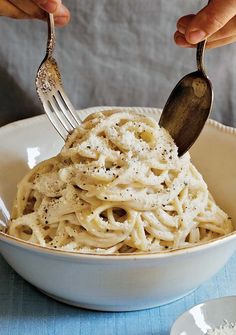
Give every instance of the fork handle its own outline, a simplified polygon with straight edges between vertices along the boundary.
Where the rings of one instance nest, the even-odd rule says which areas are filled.
[[[47,49],[46,50],[46,58],[52,58],[52,56],[55,46],[55,29],[54,18],[53,14],[49,13],[47,17],[48,31]]]

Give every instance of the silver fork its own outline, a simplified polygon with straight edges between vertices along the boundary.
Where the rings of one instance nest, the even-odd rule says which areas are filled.
[[[62,137],[65,140],[70,133],[77,127],[79,126],[81,122],[80,118],[76,114],[75,109],[66,94],[63,88],[59,69],[57,63],[53,57],[53,53],[55,46],[55,33],[54,18],[52,14],[48,14],[47,23],[48,21],[48,37],[47,44],[46,55],[41,64],[38,70],[36,77],[36,89],[45,111],[48,117],[53,125],[57,131]]]

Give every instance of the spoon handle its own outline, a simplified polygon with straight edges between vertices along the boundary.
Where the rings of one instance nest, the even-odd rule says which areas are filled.
[[[205,40],[198,43],[197,46],[196,56],[197,66],[198,70],[204,74],[205,75],[206,75],[205,71],[204,62],[204,53],[207,40],[205,38]],[[211,1],[212,0],[208,0],[208,6]]]
[[[196,56],[197,66],[198,70],[204,74],[205,75],[206,75],[205,71],[204,62],[204,53],[206,44],[206,40],[203,41],[197,44],[197,49]]]

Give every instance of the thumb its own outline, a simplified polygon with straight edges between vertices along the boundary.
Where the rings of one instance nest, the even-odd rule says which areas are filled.
[[[230,19],[236,15],[236,0],[212,0],[208,5],[196,14],[187,27],[185,34],[185,37],[188,42],[192,44],[195,44],[201,41],[210,36],[223,27]]]

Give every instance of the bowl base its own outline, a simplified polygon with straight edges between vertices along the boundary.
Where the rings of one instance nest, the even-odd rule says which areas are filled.
[[[40,292],[53,299],[59,302],[76,307],[91,310],[101,311],[108,312],[128,312],[137,311],[154,308],[169,304],[178,300],[190,294],[196,290],[198,288],[195,288],[185,293],[184,294],[173,299],[167,300],[165,302],[148,304],[148,303],[125,305],[110,305],[88,304],[81,302],[77,302],[75,301],[62,298],[47,292],[41,289],[37,288]]]

